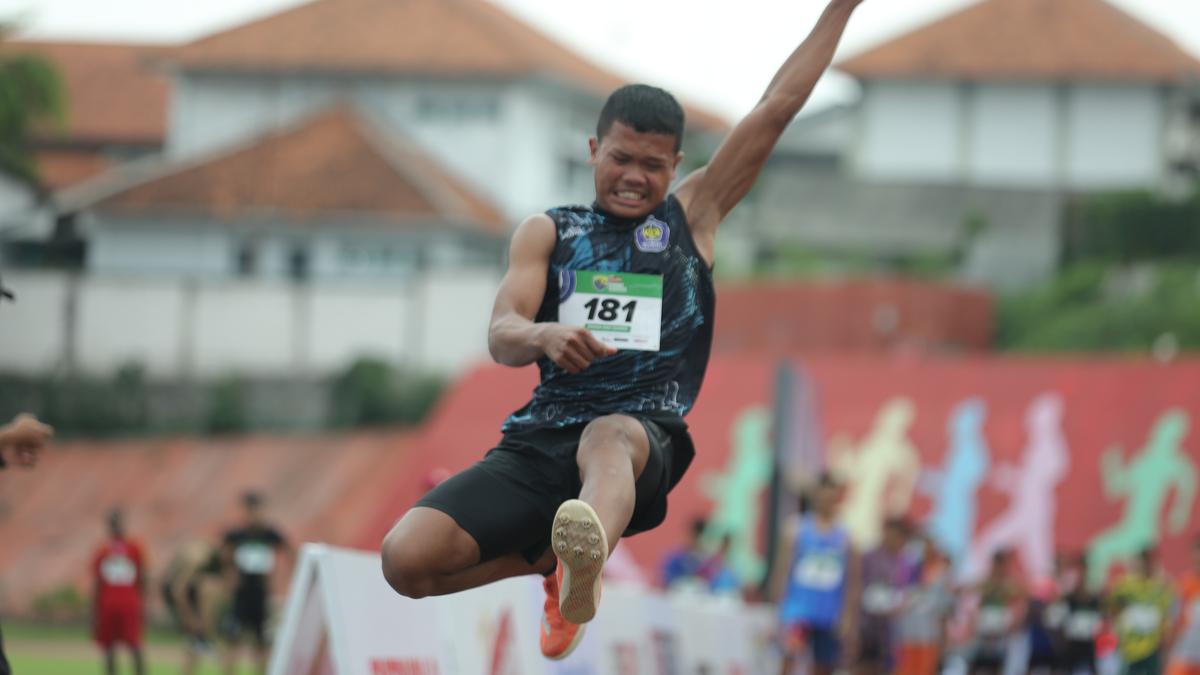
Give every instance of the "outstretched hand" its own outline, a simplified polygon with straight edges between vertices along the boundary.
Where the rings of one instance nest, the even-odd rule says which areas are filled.
[[[585,328],[558,324],[545,324],[541,347],[546,356],[557,365],[573,375],[587,369],[594,361],[615,354],[618,350],[602,343]]]
[[[10,423],[0,428],[0,455],[11,452],[17,465],[27,468],[35,466],[41,452],[45,450],[54,433],[53,428],[37,420],[32,414],[20,414]]]

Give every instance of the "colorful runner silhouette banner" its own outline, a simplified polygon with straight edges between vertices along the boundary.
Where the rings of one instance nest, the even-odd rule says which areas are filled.
[[[776,438],[805,463],[827,466],[847,482],[843,516],[862,547],[878,540],[880,522],[888,513],[907,513],[924,526],[954,558],[964,578],[977,576],[997,547],[1014,548],[1026,573],[1047,575],[1057,552],[1087,552],[1093,582],[1102,580],[1125,558],[1156,542],[1170,571],[1187,566],[1189,543],[1200,531],[1196,493],[1196,465],[1200,457],[1200,359],[1164,365],[1143,359],[1014,359],[1004,358],[922,359],[806,358],[789,361],[785,406],[775,401],[780,362],[766,357],[725,357],[714,358],[695,410],[688,418],[699,453],[687,476],[671,495],[668,521],[657,530],[634,537],[622,545],[645,574],[657,579],[659,560],[685,540],[693,516],[709,517],[708,539],[714,546],[728,538],[732,566],[747,583],[755,583],[766,569],[764,553]],[[527,398],[537,376],[533,371],[488,367],[475,371],[450,392],[423,435],[421,459],[398,482],[395,500],[379,512],[379,537],[420,494],[420,478],[433,469],[463,469],[496,443],[500,421]]]

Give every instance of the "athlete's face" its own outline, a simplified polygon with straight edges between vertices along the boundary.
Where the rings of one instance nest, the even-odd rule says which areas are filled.
[[[637,219],[647,215],[664,200],[683,155],[675,151],[676,139],[673,135],[657,133],[641,133],[616,120],[602,139],[591,139],[589,143],[594,174],[597,202],[606,211],[620,217]]]

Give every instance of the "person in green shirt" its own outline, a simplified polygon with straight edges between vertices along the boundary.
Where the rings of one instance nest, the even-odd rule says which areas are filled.
[[[1161,570],[1155,549],[1147,547],[1132,561],[1129,571],[1116,582],[1110,591],[1107,604],[1116,629],[1119,651],[1124,665],[1122,672],[1128,675],[1158,675],[1163,672],[1163,651],[1166,632],[1174,600],[1173,588]]]

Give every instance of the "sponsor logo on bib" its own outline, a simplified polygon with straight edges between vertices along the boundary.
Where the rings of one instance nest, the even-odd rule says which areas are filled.
[[[651,215],[635,232],[636,247],[643,252],[654,253],[665,251],[668,245],[670,230],[668,225]]]

